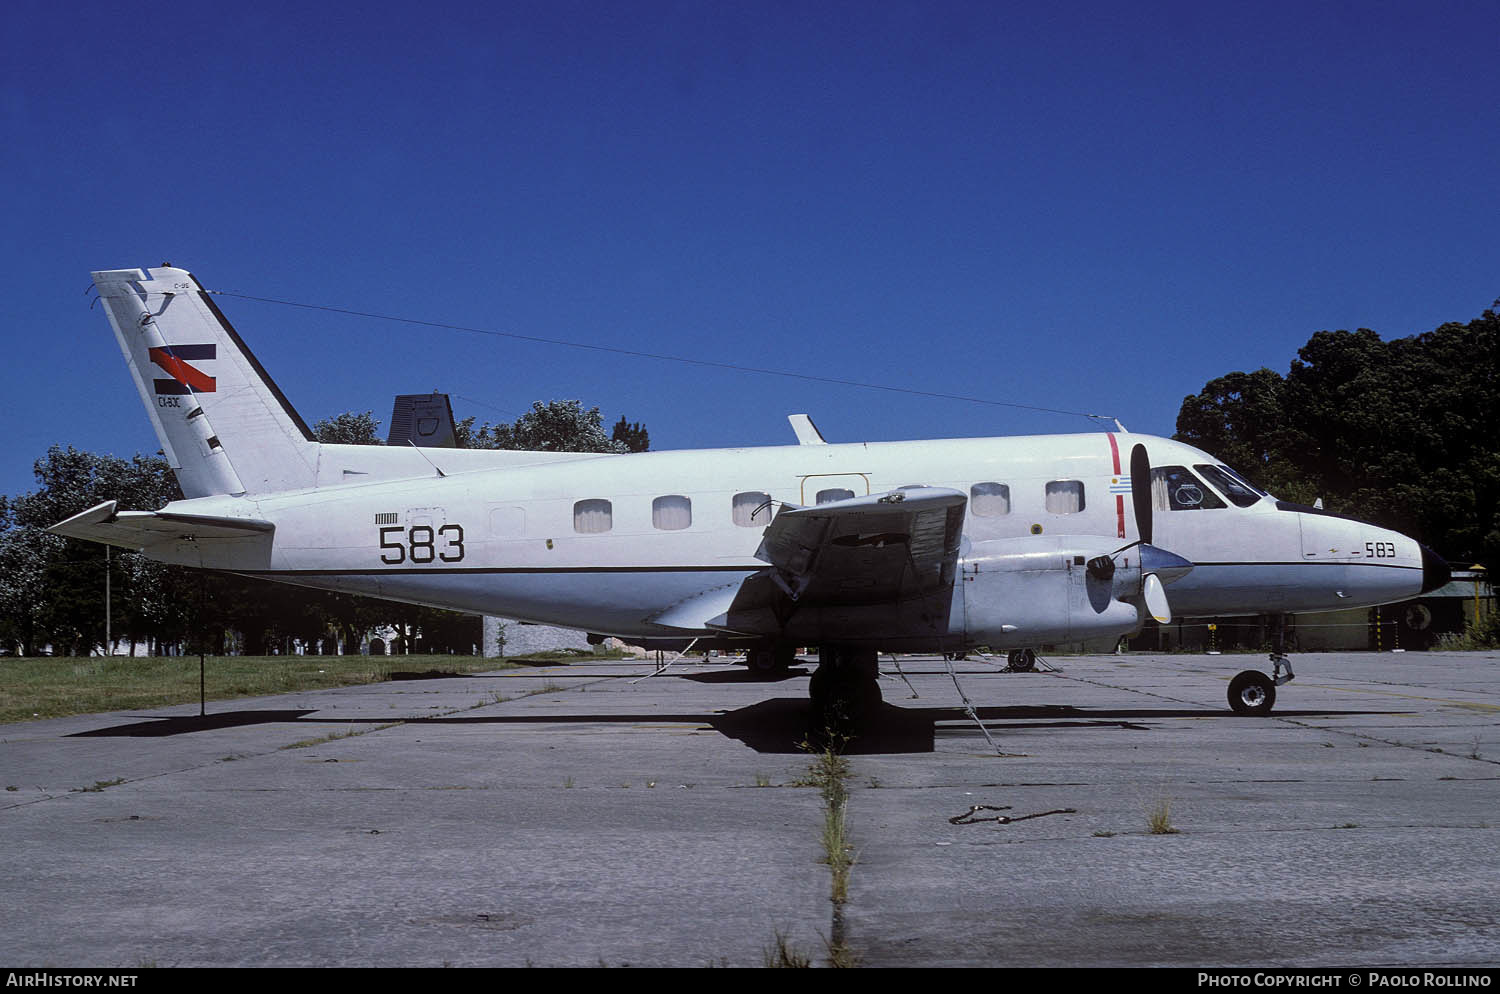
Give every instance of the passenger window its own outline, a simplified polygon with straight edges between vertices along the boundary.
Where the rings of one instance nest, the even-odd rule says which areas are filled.
[[[973,515],[981,517],[1004,516],[1010,513],[1010,495],[1008,485],[991,482],[975,483],[970,490],[970,505]]]
[[[734,495],[732,502],[732,516],[734,524],[745,527],[769,525],[771,518],[770,495],[763,492],[743,492]]]
[[[1045,499],[1045,508],[1048,513],[1057,514],[1081,513],[1085,506],[1084,484],[1080,481],[1070,480],[1068,481],[1053,481],[1046,484]]]
[[[575,532],[582,534],[594,534],[607,532],[612,529],[612,503],[607,499],[588,499],[576,502],[574,506],[573,523]]]
[[[1226,507],[1224,502],[1183,466],[1153,467],[1151,474],[1151,486],[1152,504],[1155,510],[1178,510],[1213,509]]]
[[[823,504],[851,498],[855,496],[852,490],[841,488],[834,488],[818,491],[816,495],[816,504]]]
[[[662,530],[679,530],[688,528],[692,523],[691,500],[683,495],[669,495],[656,498],[652,505],[652,521],[654,528]]]

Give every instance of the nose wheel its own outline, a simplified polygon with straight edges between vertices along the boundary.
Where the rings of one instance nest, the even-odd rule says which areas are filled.
[[[1252,715],[1265,715],[1270,713],[1275,704],[1277,687],[1296,678],[1285,650],[1288,644],[1287,627],[1288,616],[1279,614],[1268,617],[1273,648],[1269,656],[1273,671],[1270,676],[1258,671],[1248,670],[1240,672],[1231,681],[1228,692],[1228,702],[1234,713]]]
[[[1295,678],[1289,659],[1284,653],[1274,652],[1270,656],[1274,672],[1269,676],[1259,671],[1251,670],[1242,671],[1233,678],[1228,689],[1228,703],[1233,711],[1240,714],[1257,715],[1269,714],[1274,706],[1276,698],[1276,687]]]
[[[1260,671],[1248,670],[1239,673],[1231,681],[1228,692],[1228,702],[1232,710],[1237,714],[1262,715],[1270,713],[1275,703],[1276,687],[1272,679]]]

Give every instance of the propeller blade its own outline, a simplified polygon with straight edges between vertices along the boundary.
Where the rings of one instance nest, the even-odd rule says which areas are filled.
[[[1145,576],[1142,587],[1143,599],[1148,612],[1153,619],[1162,624],[1167,624],[1171,622],[1172,618],[1164,587],[1157,574],[1151,573]]]
[[[1151,466],[1148,454],[1143,444],[1136,444],[1131,451],[1130,464],[1132,497],[1135,516],[1140,541],[1149,545],[1152,540]]]

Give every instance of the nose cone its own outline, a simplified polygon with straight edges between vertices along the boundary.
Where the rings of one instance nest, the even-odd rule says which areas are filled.
[[[1423,580],[1421,593],[1428,593],[1445,585],[1451,580],[1451,570],[1448,563],[1426,546],[1421,545]]]
[[[1163,549],[1147,544],[1142,544],[1139,548],[1140,569],[1143,574],[1157,574],[1162,582],[1169,583],[1180,578],[1193,569],[1194,564],[1189,560]]]

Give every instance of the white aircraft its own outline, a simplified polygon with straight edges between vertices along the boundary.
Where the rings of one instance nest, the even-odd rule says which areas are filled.
[[[828,445],[804,415],[791,417],[799,445],[612,455],[320,444],[199,283],[187,270],[165,267],[95,272],[93,278],[137,388],[186,497],[158,511],[120,510],[109,501],[53,526],[57,534],[136,549],[159,561],[456,610],[565,626],[651,645],[738,645],[759,669],[785,668],[799,645],[820,647],[811,692],[815,704],[859,710],[878,700],[877,651],[959,653],[981,646],[1010,651],[1138,632],[1147,617],[1289,614],[1371,606],[1415,597],[1448,581],[1447,564],[1402,534],[1312,508],[1278,501],[1205,452],[1166,438],[1116,433]],[[1292,668],[1278,650],[1271,675],[1247,669],[1231,682],[1228,701],[1237,712],[1268,713]]]

